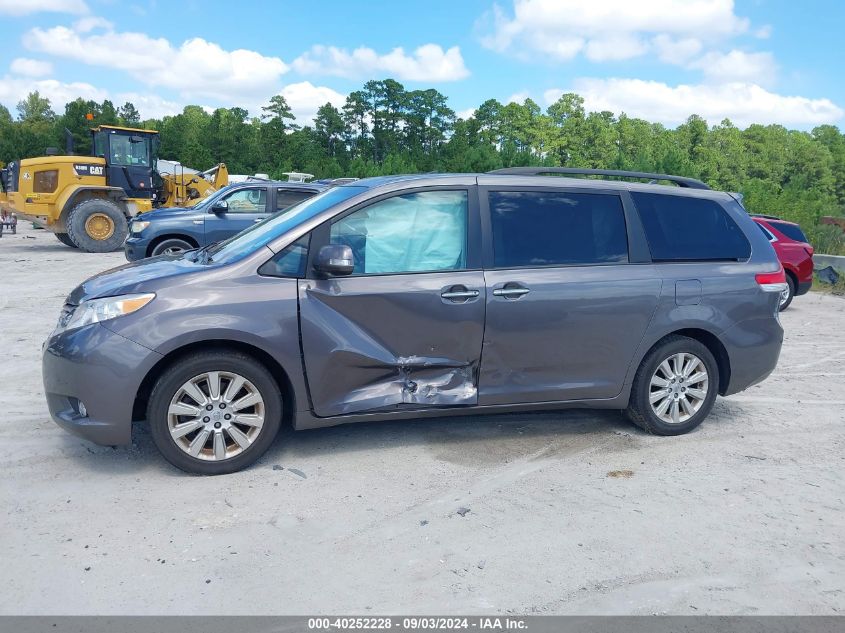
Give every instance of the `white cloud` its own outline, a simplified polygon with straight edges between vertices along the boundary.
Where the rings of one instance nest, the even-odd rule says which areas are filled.
[[[683,65],[702,50],[702,44],[700,40],[694,37],[678,39],[672,37],[665,34],[661,34],[653,37],[652,44],[660,60],[665,63]]]
[[[17,16],[28,15],[41,12],[51,12],[75,14],[86,14],[89,10],[85,0],[0,0],[0,15],[8,15]]]
[[[648,51],[648,44],[640,38],[634,35],[626,33],[610,34],[587,41],[584,51],[587,58],[597,62],[624,60],[642,55]]]
[[[530,94],[526,91],[520,91],[509,96],[503,103],[506,104],[512,103],[519,104],[523,104],[526,99],[530,98]]]
[[[340,109],[345,104],[346,96],[330,88],[322,86],[315,86],[307,81],[286,85],[280,92],[287,102],[296,118],[295,123],[301,125],[311,125],[319,107],[329,103]],[[260,112],[260,108],[255,111]]]
[[[11,72],[16,75],[28,77],[42,77],[49,75],[53,72],[53,67],[50,62],[25,58],[16,58],[11,62],[10,67]]]
[[[628,0],[514,0],[512,15],[497,5],[481,20],[480,29],[488,31],[480,38],[484,46],[502,52],[511,52],[528,59],[533,51],[561,60],[568,60],[582,53],[594,61],[619,60],[639,56],[650,50],[649,38],[660,35],[682,40],[691,38],[712,41],[744,32],[749,28],[749,21],[734,14],[734,0],[650,0],[646,2],[632,2]]]
[[[99,16],[86,16],[73,23],[73,30],[79,33],[87,33],[95,29],[100,28],[110,30],[113,28],[113,24],[108,20]]]
[[[713,124],[727,117],[740,128],[755,123],[774,123],[803,128],[825,123],[835,123],[845,116],[845,111],[828,99],[814,99],[798,96],[787,96],[774,93],[752,83],[733,82],[720,85],[703,84],[670,86],[661,82],[632,79],[604,79],[587,78],[576,80],[570,90],[583,96],[587,111],[601,111],[606,110],[672,126],[680,124],[691,114],[699,114]],[[547,104],[554,103],[564,91],[559,89],[545,90],[544,99]]]
[[[762,26],[755,30],[753,34],[756,38],[761,39],[768,39],[771,35],[773,29],[772,25],[768,24]]]
[[[466,120],[474,116],[477,108],[469,108],[462,110],[456,112],[456,116],[457,118]]]
[[[34,80],[30,78],[13,77],[8,75],[0,79],[0,103],[7,104],[13,112],[14,106],[31,92],[38,91],[42,97],[47,97],[50,101],[54,112],[63,113],[65,104],[79,97],[88,100],[101,101],[109,97],[107,92],[92,85],[84,82],[61,82],[55,79],[46,79]]]
[[[401,80],[434,82],[439,81],[454,81],[466,78],[470,74],[464,63],[459,47],[455,46],[444,51],[441,46],[434,44],[424,44],[409,55],[400,47],[381,55],[371,48],[360,47],[351,51],[331,46],[316,45],[292,62],[292,66],[297,72],[307,75],[313,74],[330,75],[348,78],[372,78],[378,75],[385,75]]]
[[[768,52],[747,53],[739,50],[732,50],[727,53],[709,52],[697,60],[689,64],[688,68],[696,68],[701,70],[708,81],[715,82],[750,82],[765,86],[773,85],[777,71],[777,66],[773,55]]]
[[[200,38],[190,38],[177,47],[164,38],[153,38],[143,33],[114,31],[106,21],[82,21],[82,31],[62,26],[47,29],[33,28],[24,37],[25,46],[32,50],[88,64],[126,71],[138,80],[150,86],[161,86],[177,90],[185,99],[212,98],[231,104],[264,96],[289,68],[279,57],[268,57],[254,51],[242,49],[227,51],[217,44]],[[86,29],[99,29],[97,33],[85,32]]]
[[[135,106],[143,119],[155,118],[159,119],[164,117],[178,114],[183,111],[184,105],[176,102],[165,99],[158,95],[150,93],[142,93],[128,92],[117,94],[113,100],[115,107],[121,107],[124,103],[131,102]]]

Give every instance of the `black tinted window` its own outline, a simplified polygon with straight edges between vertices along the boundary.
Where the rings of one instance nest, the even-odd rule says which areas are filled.
[[[719,204],[711,200],[682,196],[659,194],[632,193],[641,217],[653,260],[660,261],[741,260],[750,257],[750,245],[740,229]]]
[[[793,240],[801,242],[809,242],[799,226],[783,222],[770,221],[770,223],[774,228]]]
[[[620,198],[615,195],[559,192],[551,191],[496,191],[490,193],[490,204],[495,266],[500,268],[534,266],[592,264],[625,262],[628,258],[626,227]]]
[[[279,189],[277,193],[276,210],[284,210],[304,200],[313,196],[316,192],[305,190],[299,190]]]

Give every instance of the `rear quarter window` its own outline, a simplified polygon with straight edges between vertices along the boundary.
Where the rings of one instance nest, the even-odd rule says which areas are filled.
[[[653,260],[661,262],[682,261],[736,261],[748,259],[751,252],[750,244],[741,230],[722,206],[712,200],[683,196],[631,192],[640,215]]]
[[[277,190],[276,210],[285,210],[304,200],[314,196],[317,192],[306,190],[294,190],[281,188]]]
[[[807,238],[798,225],[783,222],[771,221],[770,223],[774,228],[793,240],[801,242],[808,242]]]

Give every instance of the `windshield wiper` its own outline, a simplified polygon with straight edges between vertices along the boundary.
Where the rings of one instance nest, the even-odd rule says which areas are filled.
[[[211,261],[211,257],[209,255],[209,250],[216,245],[220,243],[217,241],[206,245],[202,247],[195,250],[193,258],[191,261],[196,262],[203,264],[209,263]]]

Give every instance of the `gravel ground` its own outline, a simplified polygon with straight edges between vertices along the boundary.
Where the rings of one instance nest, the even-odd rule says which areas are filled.
[[[786,338],[778,370],[768,381],[737,396],[718,400],[709,421],[690,435],[670,439],[645,435],[614,412],[579,411],[359,425],[295,433],[285,430],[263,460],[246,472],[215,478],[187,477],[159,458],[146,429],[137,427],[132,447],[97,447],[67,434],[51,423],[43,397],[40,370],[40,345],[53,327],[65,294],[88,275],[123,262],[122,254],[83,254],[61,245],[53,235],[22,226],[19,235],[0,238],[0,337],[3,353],[0,368],[1,528],[0,614],[475,613],[564,614],[832,614],[845,612],[845,386],[845,299],[812,293],[798,298],[783,316]]]

